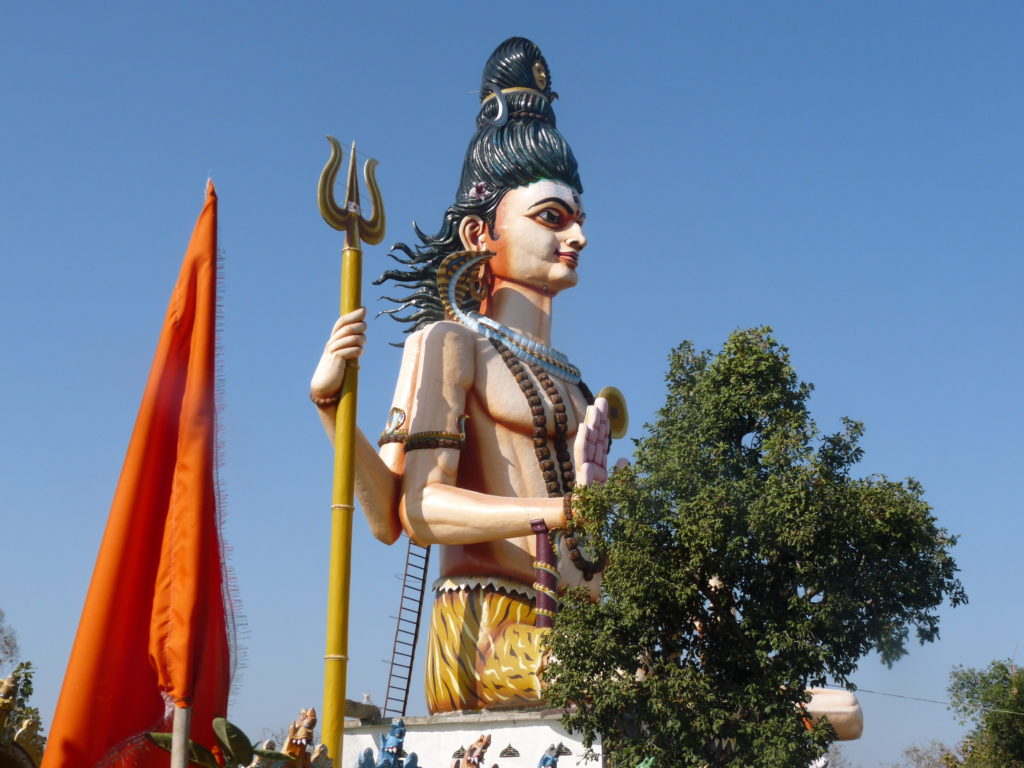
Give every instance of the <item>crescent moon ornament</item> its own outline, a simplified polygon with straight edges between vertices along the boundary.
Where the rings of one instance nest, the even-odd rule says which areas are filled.
[[[625,398],[621,391],[614,387],[606,386],[598,393],[597,397],[603,397],[608,401],[609,407],[610,434],[615,439],[620,439],[626,436],[628,430],[629,418],[627,406]]]
[[[509,110],[506,98],[501,89],[492,83],[488,83],[483,86],[482,91],[486,100],[490,94],[494,95],[498,106],[498,110],[496,116],[490,119],[484,118],[485,124],[496,127],[502,127],[508,122]]]

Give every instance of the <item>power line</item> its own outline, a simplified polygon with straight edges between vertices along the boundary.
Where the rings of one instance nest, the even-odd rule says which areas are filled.
[[[862,692],[891,697],[937,704],[948,706],[950,706],[950,702],[911,696],[885,692],[876,691],[859,687],[856,689],[858,693]]]
[[[950,702],[885,692],[876,691],[859,687],[856,692],[861,693],[861,692],[890,697],[943,705],[948,707],[952,706]],[[997,708],[979,708],[984,712],[994,712],[1015,715],[1024,717],[1024,712],[1013,711]]]

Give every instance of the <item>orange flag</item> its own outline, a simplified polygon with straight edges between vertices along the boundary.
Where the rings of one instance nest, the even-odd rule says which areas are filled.
[[[43,760],[43,768],[89,768],[93,766],[167,766],[168,753],[148,744],[143,735],[147,730],[170,731],[174,706],[192,706],[192,738],[210,748],[215,744],[210,720],[225,715],[232,669],[231,648],[233,617],[226,591],[220,536],[216,460],[215,364],[217,312],[217,197],[210,181],[205,204],[194,231],[171,300],[98,555]]]

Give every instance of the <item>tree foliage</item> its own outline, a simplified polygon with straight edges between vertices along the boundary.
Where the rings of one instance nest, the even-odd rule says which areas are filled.
[[[924,746],[911,746],[903,751],[901,762],[892,765],[888,768],[956,768],[963,765],[957,751],[937,741],[933,741]]]
[[[2,609],[0,609],[0,672],[11,662],[17,660],[19,652],[15,630],[5,622],[5,615]]]
[[[1024,672],[1011,661],[993,661],[985,670],[957,667],[951,673],[949,691],[952,707],[963,724],[973,723],[974,727],[964,742],[962,765],[966,768],[1024,768]]]
[[[845,419],[841,432],[820,436],[806,406],[813,387],[799,381],[787,354],[765,328],[733,333],[718,356],[684,343],[670,354],[667,400],[636,447],[634,465],[616,472],[604,486],[580,490],[581,526],[610,561],[600,602],[588,603],[581,592],[568,595],[549,641],[553,659],[546,671],[549,701],[558,706],[575,705],[563,722],[591,742],[599,733],[615,764],[629,767],[654,754],[658,767],[715,765],[804,766],[823,753],[832,736],[824,724],[807,729],[796,711],[806,698],[805,688],[832,679],[844,685],[864,654],[876,649],[889,665],[905,653],[911,630],[922,643],[938,637],[937,607],[947,598],[954,606],[966,600],[950,551],[956,539],[938,526],[916,480],[897,482],[878,475],[859,479],[849,474],[861,457],[861,423]]]
[[[834,743],[829,748],[827,755],[827,768],[858,768],[849,758],[842,749],[838,743]]]

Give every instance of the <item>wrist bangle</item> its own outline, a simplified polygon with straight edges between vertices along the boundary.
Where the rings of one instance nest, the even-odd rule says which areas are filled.
[[[324,397],[318,397],[310,391],[309,400],[319,407],[324,407],[336,404],[340,401],[341,394],[340,390],[332,395]]]

